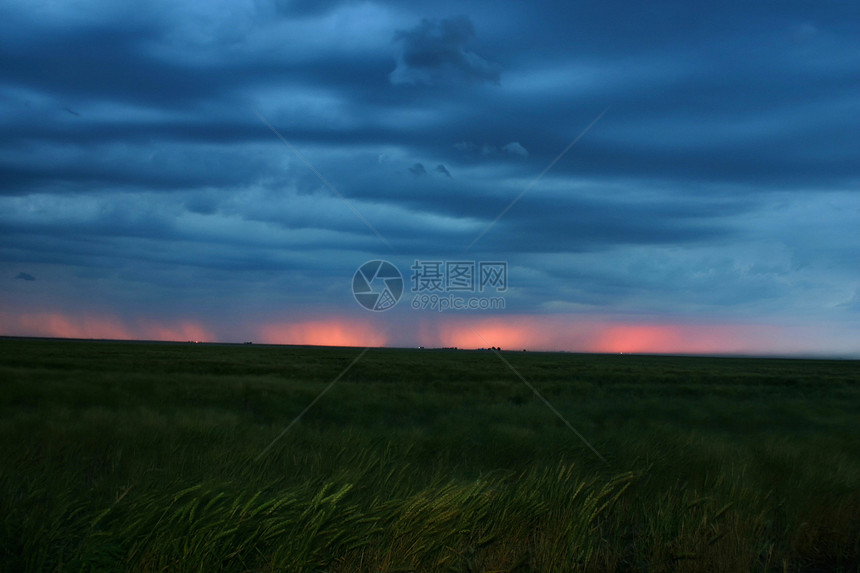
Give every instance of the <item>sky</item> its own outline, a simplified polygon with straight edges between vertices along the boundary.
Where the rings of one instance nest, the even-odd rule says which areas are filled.
[[[446,346],[541,350],[860,357],[860,4],[853,2],[659,2],[247,0],[94,1],[0,0],[0,335],[376,346]],[[387,310],[367,310],[355,289],[398,299]],[[355,274],[370,261],[388,261],[403,278]],[[504,281],[483,281],[480,265],[504,264]],[[458,283],[452,273],[472,268],[472,283]],[[442,283],[429,281],[431,269],[442,270]],[[440,308],[465,302],[482,308]]]

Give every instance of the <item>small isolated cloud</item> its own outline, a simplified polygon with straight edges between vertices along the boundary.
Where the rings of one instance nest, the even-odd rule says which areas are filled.
[[[79,117],[80,117],[80,113],[77,112],[68,107],[62,107],[61,110],[66,112],[74,116]]]
[[[442,164],[438,164],[436,168],[436,171],[450,178],[452,178],[452,176],[448,169]]]
[[[31,281],[35,281],[36,279],[34,276],[28,273],[23,272],[19,272],[15,279],[18,280]]]
[[[509,155],[513,155],[523,157],[527,157],[530,153],[518,142],[510,142],[502,147],[502,151]]]
[[[453,147],[459,151],[465,152],[469,152],[473,151],[477,149],[477,145],[475,143],[466,141],[455,143]]]
[[[422,163],[416,163],[408,169],[413,175],[418,176],[426,175],[428,173]]]
[[[399,30],[395,35],[395,40],[400,46],[396,67],[389,77],[392,84],[422,84],[431,85],[447,80],[499,83],[500,67],[496,64],[490,62],[473,52],[465,49],[465,45],[476,36],[474,27],[470,19],[464,15],[440,20],[423,19],[419,25],[410,30]]]

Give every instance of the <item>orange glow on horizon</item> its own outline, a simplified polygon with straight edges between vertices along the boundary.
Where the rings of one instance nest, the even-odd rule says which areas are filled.
[[[607,327],[595,337],[591,347],[595,352],[617,353],[622,352],[637,353],[673,352],[685,348],[685,342],[690,340],[683,335],[681,327],[661,325],[613,325]]]
[[[192,319],[180,318],[169,320],[122,318],[108,314],[78,313],[55,311],[13,313],[0,309],[0,335],[90,339],[239,342],[243,340],[274,344],[363,347],[401,346],[452,347],[467,349],[498,347],[507,350],[561,351],[599,353],[708,354],[804,354],[815,353],[857,355],[855,339],[839,331],[818,327],[786,326],[737,323],[673,323],[657,319],[628,321],[609,316],[564,315],[422,316],[405,321],[335,316],[280,322],[208,325]]]
[[[147,339],[157,340],[174,341],[216,341],[217,337],[211,332],[199,323],[187,320],[183,320],[176,323],[149,323],[144,326],[142,331]]]
[[[606,326],[595,337],[590,346],[590,351],[604,353],[678,353],[689,354],[737,352],[740,332],[733,333],[730,329],[720,325],[654,324],[615,324]]]
[[[499,347],[514,350],[527,349],[536,350],[606,353],[642,353],[707,354],[772,351],[773,329],[747,325],[701,324],[675,324],[660,322],[623,322],[611,318],[571,316],[521,315],[503,319],[499,318],[466,320],[457,317],[431,326],[425,325],[420,331],[421,343],[427,346],[443,346],[465,348]],[[772,336],[762,336],[769,331]]]
[[[375,328],[365,322],[336,319],[331,319],[290,323],[280,323],[264,325],[259,329],[261,342],[275,344],[326,346],[373,347],[385,346],[388,341],[388,336],[380,332]]]
[[[148,321],[144,323],[125,322],[114,316],[85,314],[76,315],[59,312],[44,312],[14,315],[0,314],[0,333],[11,335],[64,338],[120,340],[196,341],[212,341],[216,339],[212,332],[199,323],[189,320],[166,322]]]
[[[523,320],[507,321],[498,318],[469,321],[445,321],[437,325],[435,329],[425,327],[421,333],[422,345],[430,347],[485,348],[496,346],[507,349],[518,348],[534,348],[538,345],[547,342],[531,320]]]

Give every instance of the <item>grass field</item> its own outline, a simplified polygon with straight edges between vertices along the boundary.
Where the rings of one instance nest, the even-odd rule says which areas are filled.
[[[587,439],[605,462],[560,420],[499,357],[490,352],[372,349],[360,358],[286,433],[282,432],[360,353],[362,349],[19,340],[0,340],[0,571],[829,571],[860,571],[860,361],[848,361],[503,353],[504,358]]]

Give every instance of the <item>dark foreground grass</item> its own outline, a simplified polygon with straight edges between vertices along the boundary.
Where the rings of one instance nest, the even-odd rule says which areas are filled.
[[[260,458],[261,452],[361,351],[353,349],[0,340],[0,571],[860,571],[860,363],[853,361],[649,357],[514,353],[504,355],[608,461],[603,463],[492,352],[371,350]]]

